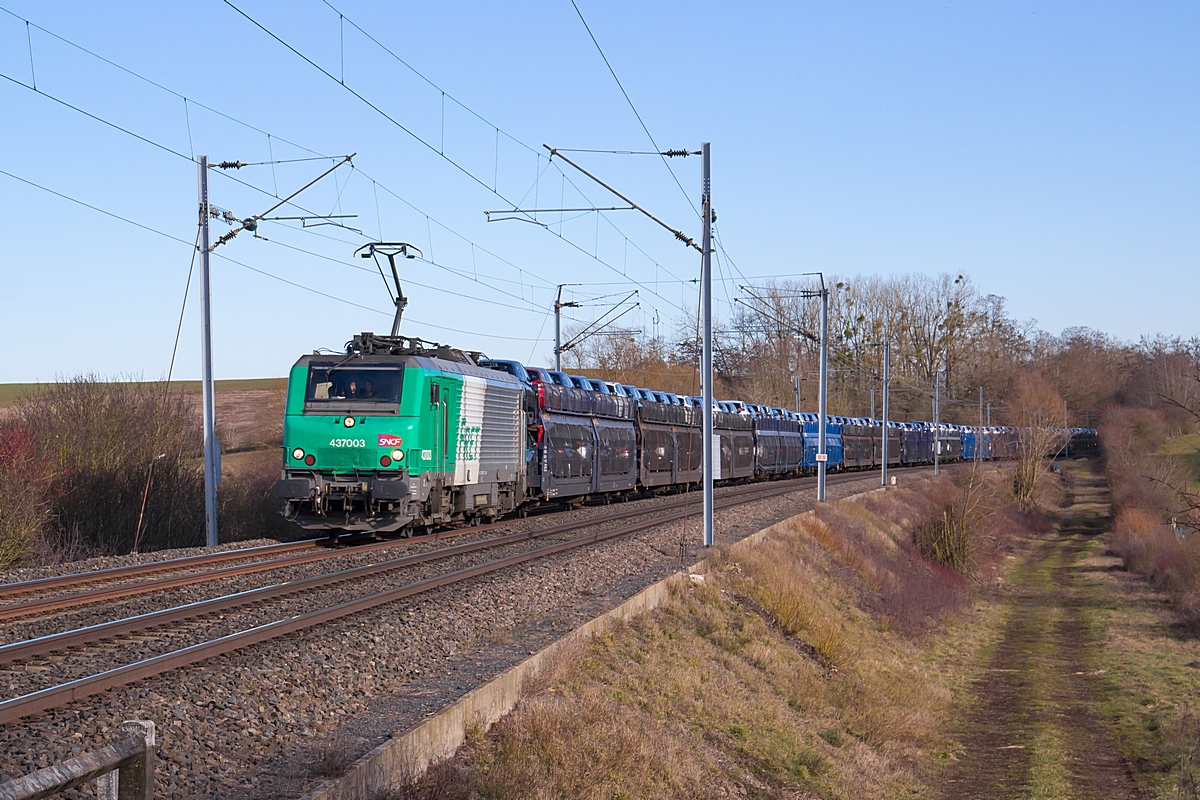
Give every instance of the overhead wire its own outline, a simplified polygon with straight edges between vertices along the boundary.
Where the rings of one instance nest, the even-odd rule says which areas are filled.
[[[169,367],[166,382],[169,385],[173,372],[185,314],[195,262],[195,256],[199,249],[199,243],[201,232],[201,227],[198,223],[196,240],[193,245],[191,258],[184,291],[180,314]]]
[[[244,163],[243,166],[272,165],[284,163],[291,163],[310,160],[322,160],[336,157],[325,155],[267,131],[202,103],[197,102],[162,84],[123,66],[118,63],[34,23],[29,23],[34,27],[52,37],[96,59],[157,88],[181,99],[185,102],[185,106],[189,103],[249,129],[267,136],[269,145],[271,139],[276,139],[298,149],[314,154],[312,158],[284,159],[276,159],[272,158],[268,161]],[[119,131],[177,157],[195,163],[192,157],[159,142],[154,141],[129,129],[98,116],[79,107],[10,76],[0,75],[18,85],[35,92],[93,120]],[[510,266],[519,272],[535,279],[545,286],[551,286],[548,281],[535,273],[529,272],[521,267],[486,248],[477,244],[457,231],[451,228],[440,221],[425,214],[427,218],[457,238],[472,245],[473,249],[477,249]],[[265,275],[303,289],[315,292],[322,295],[366,309],[367,307],[344,300],[279,277],[267,272],[254,268],[218,253],[218,257],[224,258],[245,268],[260,272]],[[492,290],[517,297],[478,278],[477,270],[473,270],[474,277],[468,276],[465,270],[461,270],[430,260],[429,264],[461,277],[471,279]],[[424,213],[416,206],[386,185],[372,178],[364,172],[357,170],[367,179],[371,180],[374,186],[381,187],[391,196],[404,203],[418,213]],[[278,191],[272,192],[237,178],[225,172],[219,172],[226,178],[266,195],[278,198]],[[333,241],[344,241],[344,240],[310,230],[306,227],[284,226],[301,230],[308,234]],[[481,299],[437,287],[429,287],[423,284],[412,282],[416,285],[472,299]],[[559,237],[586,255],[590,255],[576,244],[565,237]],[[517,283],[519,281],[511,281],[495,276],[484,276],[490,280],[505,282]],[[5,8],[0,6],[0,10],[20,20],[29,22]],[[634,242],[635,248],[653,262],[653,259]],[[292,203],[299,209],[315,216],[320,216],[297,204]],[[629,280],[645,288],[651,293],[658,294],[634,279]],[[603,260],[592,256],[597,260],[616,271],[614,267]],[[610,220],[606,220],[614,229],[619,230]],[[502,338],[517,339],[522,337],[499,337]],[[572,182],[573,187],[578,191],[578,187]],[[517,298],[526,302],[523,296]],[[189,120],[189,136],[190,134],[190,118]],[[122,220],[135,224],[130,220]],[[570,180],[564,175],[565,180]],[[527,145],[521,144],[529,149]],[[520,283],[524,285],[523,279]]]
[[[133,226],[179,243],[191,246],[186,240],[174,235],[107,210],[22,177],[13,173],[0,169],[1,174],[58,197]],[[372,312],[386,314],[378,309],[371,308],[286,279],[269,272],[256,268],[218,252],[212,255],[276,280],[315,294]]]
[[[348,92],[358,100],[469,178],[487,191],[515,207],[511,200],[499,191],[499,187],[476,175],[447,155],[442,150],[399,121],[350,85],[344,82],[229,0],[222,1],[245,19],[279,44]],[[682,312],[683,308],[670,299],[659,294],[648,286],[624,274],[613,265],[559,233],[551,232],[579,252],[623,276]],[[407,67],[413,69],[405,62],[332,5],[326,4],[342,18]],[[589,198],[572,180],[559,170],[578,193],[590,202]],[[476,113],[470,112],[496,130],[497,138],[501,132],[500,128]],[[506,137],[532,151],[537,152],[528,145],[505,133]],[[422,74],[424,80],[439,91],[444,91]],[[607,223],[620,232],[616,225],[606,218]],[[456,100],[457,104],[470,111],[465,105]]]
[[[650,131],[629,95],[621,82],[608,58],[583,15],[576,1],[571,0],[572,5],[576,11],[588,34],[621,92],[648,138],[660,156],[662,162],[685,197],[698,218],[700,211],[682,185]]]
[[[25,88],[35,92],[40,95],[56,102],[93,120],[101,123],[170,154],[193,163],[195,163],[191,158],[174,149],[136,133],[133,131],[89,112],[79,107],[65,101],[42,90],[39,90],[14,78],[3,73],[0,73],[0,77],[8,80]],[[218,174],[230,179],[237,183],[241,184],[267,195],[278,199],[278,195],[272,195],[272,193],[236,178],[221,170]],[[307,227],[283,226],[293,230],[302,231],[310,235],[334,241],[341,242],[345,240],[335,238],[319,232],[314,231]],[[495,291],[525,302],[525,298],[511,293],[497,287],[491,286],[475,277],[470,279]],[[326,216],[307,210],[290,199],[300,192],[295,192],[288,198],[282,201],[277,205],[282,205],[286,203],[294,206],[300,210],[315,216]],[[438,268],[460,275],[460,277],[467,277],[464,271],[455,270],[445,265],[429,260],[427,263]],[[424,288],[428,288],[448,294],[464,297],[470,297],[459,293],[438,287],[430,287],[423,284],[415,284],[420,285]],[[338,157],[321,156],[319,159],[329,159]],[[291,160],[281,160],[274,163],[286,163]],[[250,166],[252,165],[239,162],[240,166]],[[546,286],[549,286],[548,282],[541,279]],[[319,160],[317,159],[297,159],[300,160]],[[440,222],[439,227],[445,227]],[[363,239],[367,238],[360,233]],[[338,259],[330,259],[336,261]]]
[[[163,384],[163,394],[159,406],[158,421],[156,425],[155,440],[156,444],[161,433],[163,424],[162,409],[166,406],[171,387],[171,382],[179,345],[195,263],[195,257],[198,250],[203,226],[198,221],[195,241],[193,245],[177,327],[167,374]],[[159,458],[150,461],[144,486],[142,502],[131,551],[136,553],[141,532],[143,519],[155,465]]]
[[[542,333],[548,320],[552,307],[548,306],[542,320],[537,337],[534,344],[531,348],[530,355],[526,362],[532,362],[537,346],[542,340]]]
[[[268,132],[197,101],[126,67],[74,42],[19,15],[0,5],[0,10],[36,29],[127,74],[185,101],[228,120],[267,136],[274,136]],[[278,136],[273,137],[291,146],[323,158],[330,157]]]
[[[413,285],[463,298],[520,311],[529,312],[536,309],[497,301],[491,298],[482,298],[419,282],[409,278],[405,278],[403,283]],[[374,274],[374,270],[334,257],[272,239],[267,242],[287,249],[354,269]],[[438,267],[442,266],[432,260],[416,256],[414,259]],[[506,293],[511,297],[524,300],[517,296]]]
[[[245,163],[241,166],[271,165],[337,158],[323,154],[188,97],[167,86],[18,15],[0,5],[0,10],[63,43],[122,72],[183,101],[186,108],[189,103],[227,120],[267,137],[269,150],[273,139],[305,152],[312,154],[312,158],[282,159]],[[440,227],[499,261],[543,283],[546,288],[554,284],[476,243],[422,210],[384,184],[373,179],[356,165],[355,170],[380,187],[386,192],[418,213],[425,216]],[[182,157],[194,163],[194,158],[96,115],[13,77],[0,73],[0,76],[117,130],[174,155]],[[243,181],[226,172],[219,172],[223,177],[278,199],[278,190],[271,192]],[[190,138],[190,117],[188,123]],[[307,212],[303,207],[296,207]]]
[[[0,72],[0,77],[10,82],[37,94],[91,119],[169,154],[193,164],[197,163],[192,157],[168,146],[137,133],[130,129],[103,118],[47,92],[4,73]],[[218,174],[227,179],[269,196],[278,199],[277,195],[238,178],[224,171],[219,171]],[[314,216],[322,216],[291,201],[296,208]]]
[[[104,119],[83,109],[9,75],[0,72],[0,77],[62,105],[95,121],[110,127],[170,154],[195,163],[193,159],[186,154],[136,133],[131,130]]]
[[[713,230],[713,239],[717,244],[718,249],[720,250],[734,270],[743,280],[748,280],[738,265],[729,255],[723,244],[723,239],[720,235],[719,230],[714,223]]]
[[[572,4],[584,27],[625,99],[654,148],[655,152],[659,157],[696,216],[700,217],[700,211],[688,193],[684,188],[677,175],[640,114],[591,28],[575,0],[571,0]],[[644,154],[638,151],[627,151],[628,154]],[[686,314],[681,304],[678,309]],[[698,304],[700,301],[700,294],[698,290]],[[614,153],[620,153],[623,151],[610,151]]]
[[[212,113],[222,118],[243,126],[267,137],[269,146],[272,139],[275,139],[300,150],[310,153],[319,158],[332,158],[288,139],[276,135],[245,121],[188,97],[170,88],[163,84],[103,56],[96,52],[26,19],[6,8],[0,6],[0,10],[34,28],[96,59],[184,101],[186,107],[189,103]],[[407,205],[415,211],[423,214],[441,227],[460,239],[469,243],[496,259],[538,280],[548,287],[552,284],[544,278],[524,269],[484,247],[480,246],[443,223],[427,214],[384,184],[375,180],[361,170],[358,170],[361,174],[383,188],[386,192]],[[175,155],[186,158],[194,163],[194,159],[164,145],[147,139],[129,130],[96,116],[58,98],[41,91],[19,80],[6,75],[4,77],[18,84],[35,91],[51,99],[90,117],[100,122],[137,138]],[[406,62],[351,20],[347,18],[346,21],[399,61],[432,86],[444,92],[425,76],[413,68]],[[558,237],[572,246],[583,254],[603,264],[609,268],[620,273],[627,278],[623,271],[618,270],[611,264],[588,252],[558,232]],[[223,177],[268,195],[278,197],[278,192],[272,193],[241,180],[222,171]],[[259,27],[275,38],[309,63],[313,62],[272,34],[231,3],[228,4]],[[540,153],[535,149],[524,143],[493,125],[498,132],[503,132],[507,138],[541,157]],[[457,104],[476,117],[490,125],[492,124],[476,112],[463,104],[452,96],[448,95]],[[571,182],[574,189],[586,198],[581,189],[563,173],[564,181]],[[656,296],[662,297],[635,279],[628,279]],[[610,219],[605,221],[616,230],[621,232]],[[272,158],[269,162],[261,162],[266,164],[283,163]],[[297,205],[299,209],[316,216],[315,212],[310,212],[302,207]],[[653,261],[639,246],[639,251]],[[400,126],[404,130],[411,134],[412,132]],[[190,136],[190,117],[188,123]],[[331,9],[335,7],[327,3]],[[654,262],[658,268],[662,266]],[[314,67],[321,68],[314,63]],[[486,187],[486,183],[479,182]],[[318,235],[311,231],[312,235]]]
[[[194,248],[194,244],[174,235],[58,191],[0,168],[0,174],[47,193],[119,221],[178,243]],[[379,314],[390,318],[392,313],[373,308],[296,282],[259,268],[250,265],[217,251],[212,253],[213,257],[219,258],[271,279],[310,293],[367,311]],[[476,335],[506,340],[529,341],[528,337],[514,337],[450,328],[414,319],[412,321],[435,328],[457,331],[465,334]]]
[[[495,130],[498,135],[503,134],[506,139],[534,154],[539,159],[545,156],[539,149],[526,143],[509,133],[497,124],[488,119],[468,106],[420,71],[377,38],[349,17],[345,15],[343,11],[331,3],[330,0],[322,0],[326,6],[339,15],[339,20],[347,23],[374,44],[396,61],[402,65],[432,88],[440,93],[443,99],[449,98],[455,104],[487,126]],[[556,167],[556,169],[563,177],[566,181],[571,183],[573,187],[583,196],[582,192],[576,184],[564,173]],[[260,23],[254,22],[258,26],[290,49],[295,50],[269,32]],[[422,140],[410,131],[404,129],[432,150],[432,144]],[[438,148],[438,154],[452,163],[455,163],[444,154],[444,148]],[[553,159],[547,158],[548,163],[546,168],[542,168],[540,174],[544,173],[547,168],[553,164]],[[528,193],[528,189],[526,194],[514,207],[519,206],[519,202],[523,202]],[[487,189],[486,183],[476,178],[476,182],[480,182]],[[654,260],[639,248],[638,249],[652,261]],[[301,54],[296,53],[307,61],[312,62]],[[499,193],[492,189],[491,191],[504,199]],[[249,19],[249,16],[242,12],[242,15]],[[236,9],[228,0],[226,0],[227,3]],[[655,155],[662,155],[656,152]],[[566,150],[564,147],[559,149]],[[616,229],[615,225],[612,226]]]
[[[660,156],[663,154],[658,151],[640,151],[620,150],[585,148],[569,148],[559,147],[555,149],[561,152],[580,152],[598,154],[631,155],[643,155]]]

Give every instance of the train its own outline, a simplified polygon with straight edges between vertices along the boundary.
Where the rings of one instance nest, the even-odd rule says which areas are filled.
[[[550,370],[414,338],[364,333],[354,336],[343,353],[303,355],[290,370],[285,406],[282,474],[273,487],[285,517],[307,530],[419,534],[438,526],[489,522],[545,504],[579,505],[675,491],[703,480],[703,399]],[[872,469],[933,463],[935,450],[942,461],[1010,459],[1017,453],[1016,428],[888,421],[885,447],[881,420],[827,415],[825,462],[829,471]],[[796,477],[817,471],[820,416],[736,400],[719,400],[713,406],[714,482],[726,484]],[[1071,429],[1064,449],[1068,455],[1092,455],[1098,446],[1094,429]]]

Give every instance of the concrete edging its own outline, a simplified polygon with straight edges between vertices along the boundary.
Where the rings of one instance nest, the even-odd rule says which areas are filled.
[[[522,686],[537,675],[563,653],[602,632],[615,622],[628,620],[662,606],[674,588],[685,585],[691,575],[702,575],[708,572],[708,560],[704,559],[645,588],[612,609],[582,625],[421,722],[373,749],[356,761],[343,776],[326,781],[302,796],[301,800],[367,800],[402,777],[419,775],[432,763],[453,756],[465,741],[469,729],[476,728],[487,729],[515,707],[521,697]],[[808,510],[764,528],[730,545],[729,551],[756,545],[776,530],[792,528],[798,521],[815,513]],[[843,499],[861,498],[887,489],[881,486]]]

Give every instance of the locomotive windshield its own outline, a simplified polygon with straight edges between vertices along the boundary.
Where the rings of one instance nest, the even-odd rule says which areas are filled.
[[[402,368],[389,366],[340,366],[335,362],[321,364],[315,363],[309,364],[309,374],[306,395],[306,407],[330,408],[350,404],[372,403],[394,405],[399,403],[402,386]]]

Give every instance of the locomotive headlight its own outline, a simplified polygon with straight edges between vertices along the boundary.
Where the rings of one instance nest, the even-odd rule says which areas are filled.
[[[398,462],[403,460],[404,454],[401,449],[396,449],[391,452],[391,457],[393,460]]]
[[[296,460],[300,460],[304,458],[305,453],[303,449],[299,448],[295,448],[292,452],[292,458]]]
[[[345,427],[350,428],[355,425],[355,419],[351,416],[347,416],[344,420]]]

